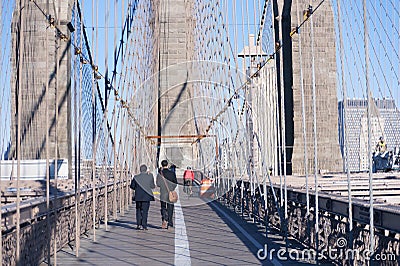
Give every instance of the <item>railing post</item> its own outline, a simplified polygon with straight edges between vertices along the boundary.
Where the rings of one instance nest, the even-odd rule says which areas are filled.
[[[243,219],[244,213],[244,205],[243,207],[244,203],[244,183],[242,179],[241,182],[241,196],[240,200],[241,206],[241,213]]]

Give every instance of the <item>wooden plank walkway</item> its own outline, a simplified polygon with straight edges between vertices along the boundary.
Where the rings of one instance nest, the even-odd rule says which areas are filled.
[[[68,247],[57,253],[57,264],[62,265],[274,265],[289,265],[276,260],[270,261],[266,260],[260,261],[256,255],[259,248],[268,242],[268,247],[278,248],[283,246],[282,237],[276,237],[275,241],[268,240],[259,232],[257,226],[248,223],[232,212],[216,202],[207,203],[203,200],[198,198],[189,198],[180,190],[180,203],[175,205],[175,224],[173,229],[161,230],[160,205],[158,201],[151,203],[149,215],[149,231],[136,231],[135,206],[131,206],[128,212],[117,220],[109,223],[109,229],[106,233],[103,224],[101,229],[96,231],[97,240],[94,244],[91,235],[81,240],[80,256],[75,258],[75,251]],[[297,265],[292,262],[290,265]]]

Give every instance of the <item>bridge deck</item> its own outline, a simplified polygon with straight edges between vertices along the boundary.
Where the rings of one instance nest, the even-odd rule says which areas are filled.
[[[271,261],[257,259],[257,251],[267,243],[269,247],[274,247],[278,249],[284,245],[281,237],[277,236],[273,239],[266,240],[257,227],[244,221],[241,217],[216,202],[207,203],[198,198],[188,198],[180,191],[180,200],[175,206],[175,222],[174,229],[161,229],[160,212],[160,205],[158,201],[152,203],[149,214],[149,231],[136,231],[135,206],[131,206],[128,212],[117,220],[109,223],[109,229],[106,233],[103,225],[96,232],[97,240],[95,244],[92,240],[92,235],[81,240],[81,245],[79,257],[75,258],[75,252],[69,245],[57,254],[57,263],[61,265],[183,265],[271,265]],[[273,259],[272,264],[279,265],[284,264]]]

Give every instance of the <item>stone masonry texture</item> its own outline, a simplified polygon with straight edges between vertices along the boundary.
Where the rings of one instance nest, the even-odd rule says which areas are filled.
[[[21,1],[21,8],[18,1],[13,15],[12,28],[12,39],[13,47],[11,60],[12,68],[11,93],[11,145],[9,159],[16,158],[18,109],[18,104],[20,105],[21,127],[21,159],[46,159],[46,130],[49,134],[49,143],[50,158],[55,158],[55,145],[58,145],[58,159],[70,159],[69,149],[70,115],[70,77],[70,60],[70,42],[56,38],[56,30],[50,26],[45,17],[37,6],[30,0]],[[60,22],[60,31],[70,37],[66,24],[71,21],[71,1],[65,1],[49,0],[50,9],[48,13],[55,18],[56,23]],[[36,0],[37,5],[45,11],[47,0]],[[58,106],[58,118],[56,122],[55,104],[57,100]],[[48,126],[46,126],[46,101],[48,105]],[[57,55],[59,60],[59,69],[57,74],[56,67]],[[57,126],[58,141],[55,143],[55,130]],[[60,7],[60,12],[56,12],[56,7]],[[21,102],[17,102],[19,93]],[[19,10],[21,10],[23,19],[20,21],[21,14]],[[46,93],[46,83],[48,83],[48,90]],[[23,30],[21,37],[21,26]]]
[[[306,136],[308,160],[307,165],[309,173],[314,173],[314,146],[313,123],[312,76],[312,56],[314,56],[315,65],[316,103],[318,171],[327,172],[338,172],[343,170],[343,164],[340,152],[338,137],[337,86],[336,73],[337,69],[336,62],[335,35],[334,16],[331,1],[325,1],[313,15],[314,35],[314,55],[312,54],[311,49],[310,21],[306,22],[301,29],[300,34],[295,34],[292,39],[293,77],[294,126],[294,142],[292,162],[292,166],[293,174],[304,174],[304,143],[302,123],[301,86],[300,71],[301,68],[303,72],[303,79],[305,106],[306,130]],[[292,2],[291,15],[291,24],[293,30],[298,24],[297,14],[299,14],[299,22],[303,21],[303,13],[309,5],[309,1],[303,0],[299,0],[299,8],[298,12],[296,2]],[[301,38],[301,48],[302,66],[300,66],[299,38]]]
[[[193,39],[193,31],[194,25],[192,15],[192,11],[193,5],[192,0],[166,0],[159,3],[159,31],[158,35],[159,57],[159,70],[158,74],[159,86],[159,103],[160,107],[161,129],[159,133],[164,136],[194,134],[193,125],[193,108],[191,103],[192,87],[190,83],[191,75],[191,68],[193,57],[194,48]],[[161,146],[160,159],[167,159],[170,163],[174,163],[179,167],[185,167],[192,159],[192,148],[190,144],[182,144],[177,142],[188,141],[188,139],[183,139],[179,140],[175,140],[176,144],[165,144]],[[170,142],[172,141],[164,138],[163,142]]]

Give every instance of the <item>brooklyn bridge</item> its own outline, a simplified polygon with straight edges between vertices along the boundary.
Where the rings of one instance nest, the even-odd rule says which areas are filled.
[[[365,265],[400,265],[400,2],[396,0],[342,1],[338,0],[130,0],[3,0],[0,5],[0,63],[0,119],[1,265]],[[141,172],[150,177],[151,188],[147,195],[155,200],[150,202],[147,225],[140,224],[138,214],[143,207],[132,179]],[[166,172],[178,178],[172,185],[178,196],[177,200],[163,199],[163,181],[167,180]],[[173,211],[166,227],[163,212]],[[193,180],[186,184],[186,172],[191,172]],[[169,163],[161,172],[161,161]]]

